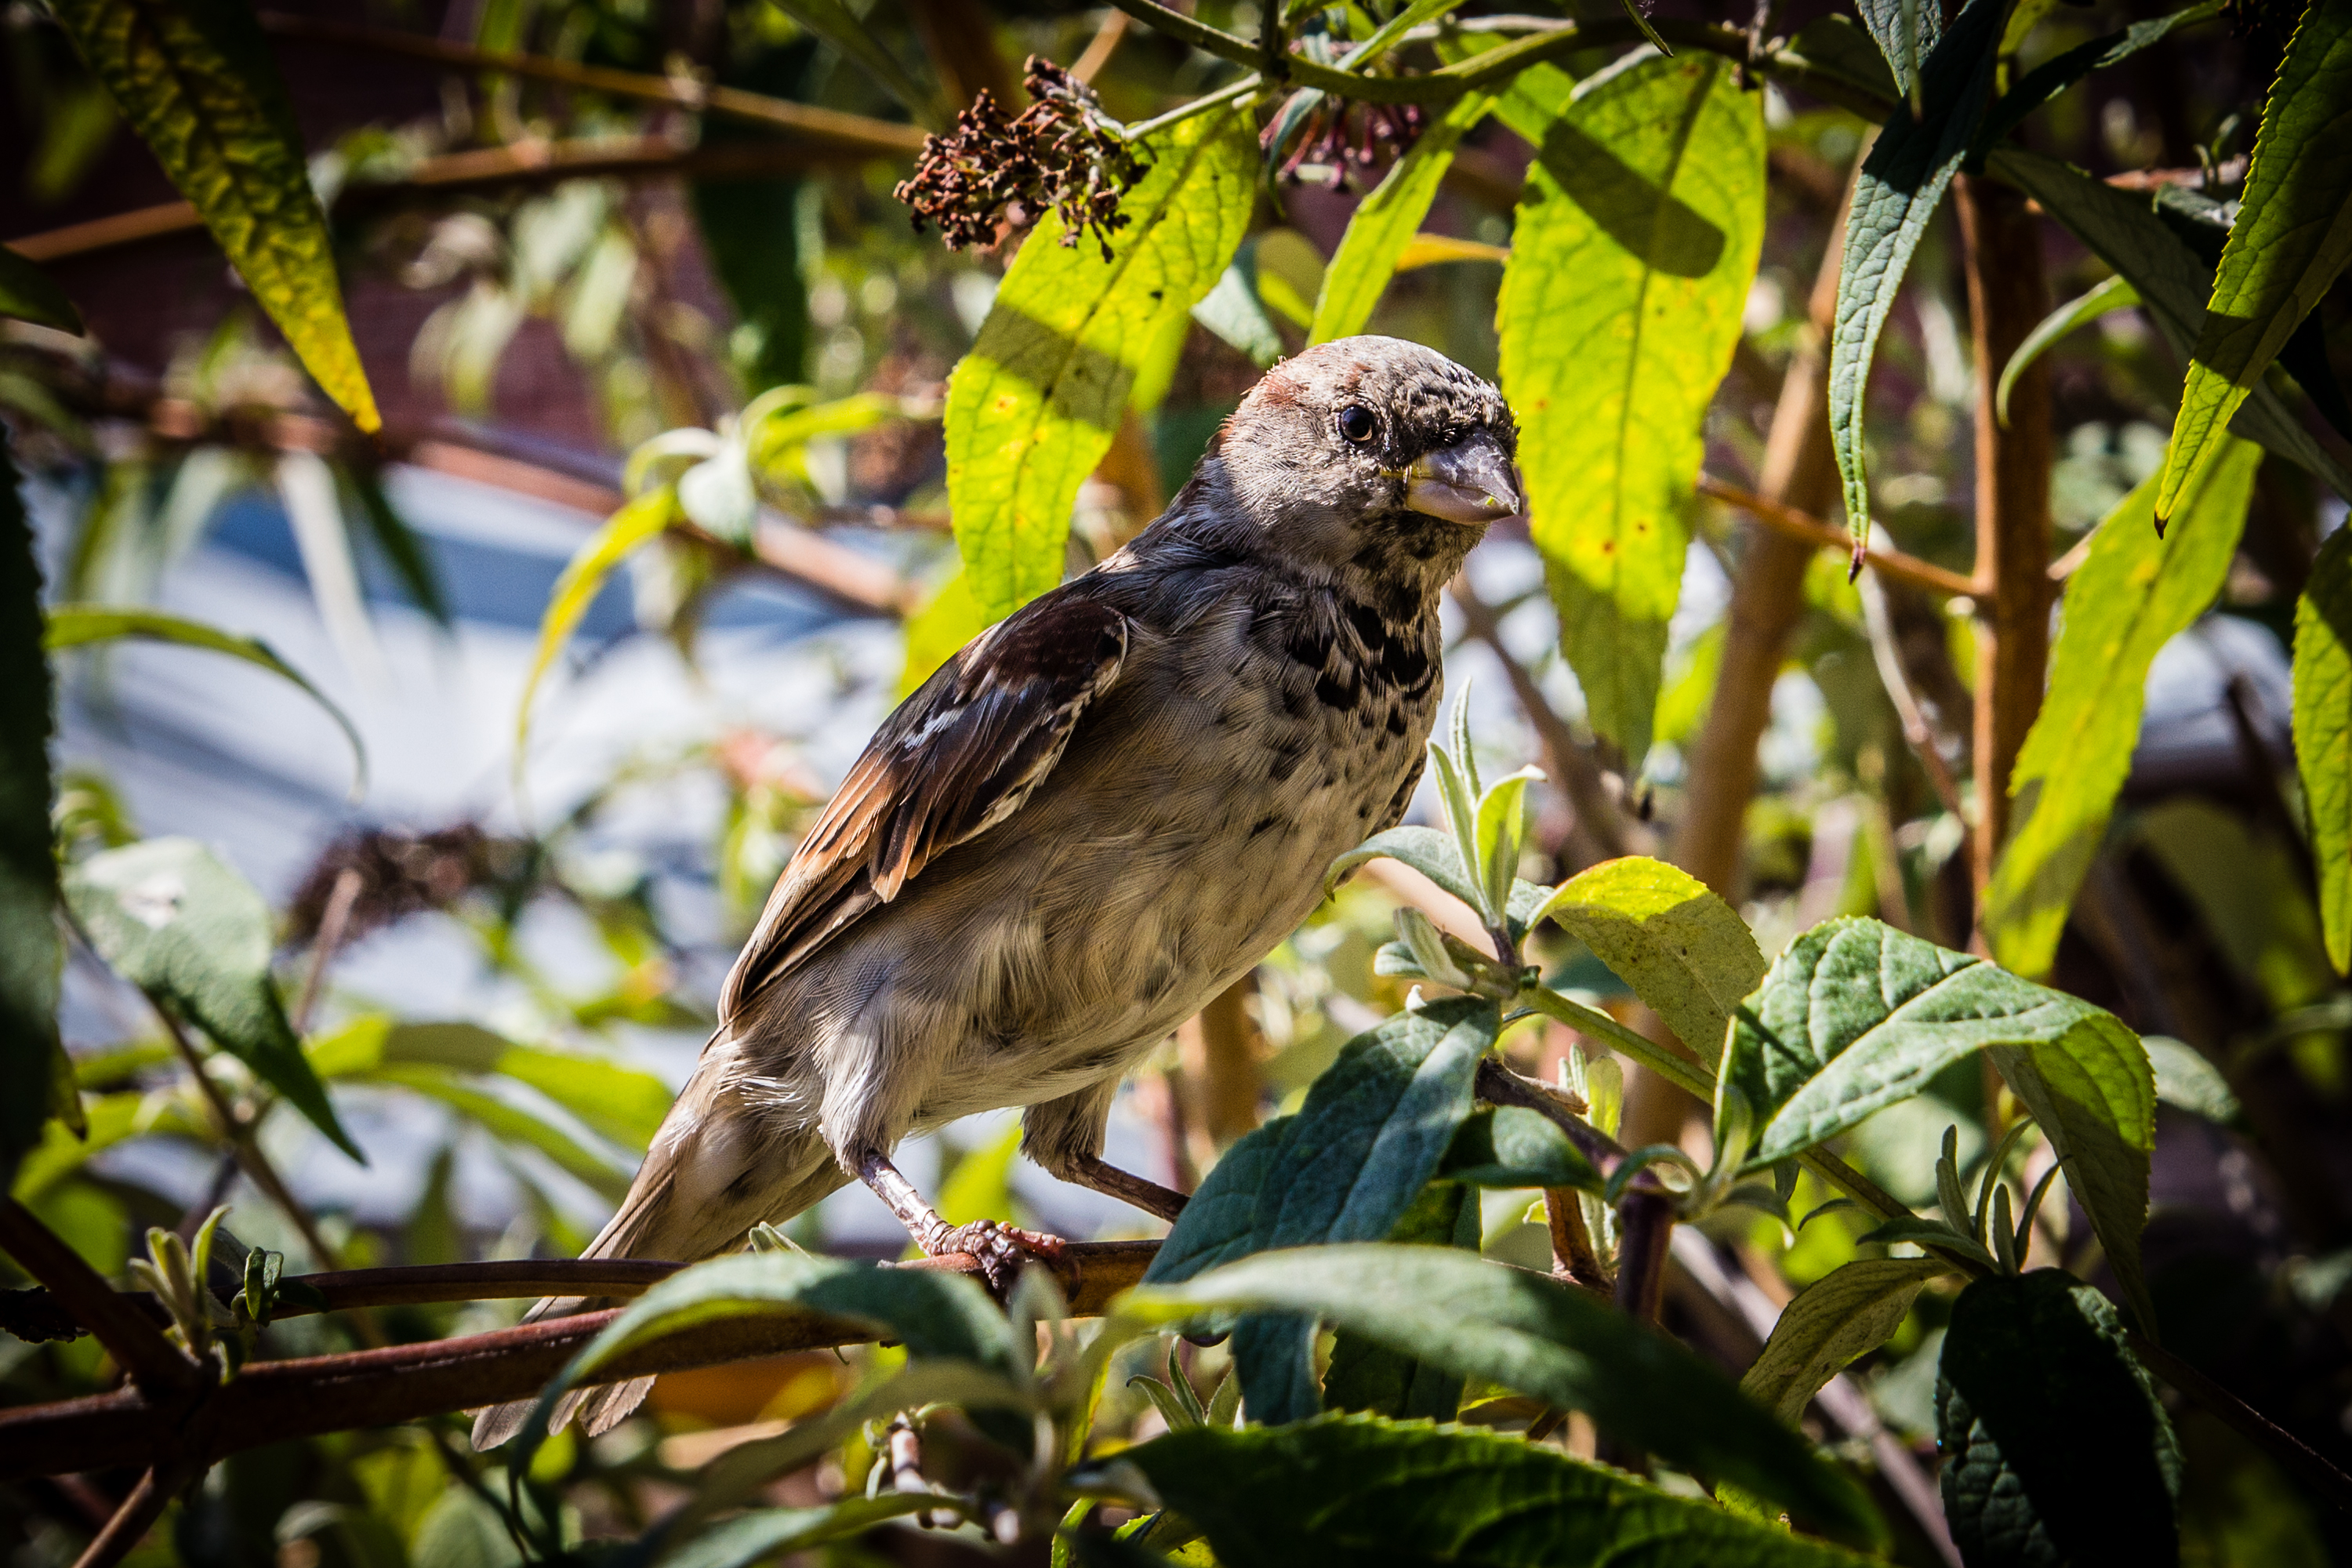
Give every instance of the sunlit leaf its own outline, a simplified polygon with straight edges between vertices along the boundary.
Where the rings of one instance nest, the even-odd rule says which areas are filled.
[[[2155,1102],[2153,1072],[2137,1037],[2110,1015],[2084,1001],[2027,981],[1979,958],[1946,950],[1871,920],[1837,920],[1811,929],[1790,944],[1734,1019],[1720,1082],[1744,1095],[1757,1124],[1746,1167],[1752,1171],[1804,1152],[1918,1091],[1942,1068],[1980,1049],[1991,1051],[1997,1066],[2050,1138],[2107,1255],[2126,1299],[2151,1331],[2154,1323],[2139,1267],[2139,1235],[2146,1219]],[[1718,1098],[1718,1138],[1728,1101]]]
[[[189,838],[158,838],[91,856],[70,867],[63,879],[66,900],[99,953],[116,973],[203,1029],[215,1044],[243,1062],[355,1160],[365,1160],[341,1124],[288,1023],[270,970],[273,937],[269,910],[249,883],[204,846]]]
[[[1865,1542],[1877,1534],[1876,1518],[1858,1487],[1738,1391],[1724,1374],[1668,1337],[1559,1280],[1487,1261],[1452,1247],[1359,1246],[1310,1247],[1246,1258],[1181,1284],[1138,1287],[1117,1308],[1124,1315],[1173,1323],[1235,1310],[1283,1311],[1320,1320],[1468,1377],[1482,1378],[1565,1409],[1584,1411],[1605,1432],[1694,1474],[1731,1481],[1776,1502],[1801,1520],[1842,1538]]]
[[[326,219],[309,179],[301,141],[265,38],[250,7],[235,0],[198,0],[162,6],[124,0],[58,0],[49,11],[205,225],[311,374],[363,432],[382,425],[347,321]]]
[[[2200,617],[2220,592],[2243,529],[2262,448],[2224,433],[2228,454],[2200,475],[2183,525],[2160,537],[2154,529],[2155,479],[2134,489],[2097,528],[2086,560],[2066,583],[2062,629],[2052,658],[2048,694],[2014,765],[2010,789],[2017,803],[2011,831],[1985,896],[1983,922],[1996,958],[2017,973],[2037,976],[2050,969],[2068,912],[2099,848],[2138,738],[2147,670],[2159,649]]]
[[[84,331],[83,323],[68,295],[46,272],[11,248],[0,245],[0,316],[11,317],[78,335]]]
[[[39,630],[41,576],[6,441],[0,437],[0,1187],[5,1187],[21,1158],[40,1142],[50,1098],[36,1089],[47,1081],[58,1043],[56,1018],[60,958],[57,921],[58,874],[50,822],[53,788],[47,749],[53,727],[51,677]]]
[[[1593,866],[1557,888],[1533,918],[1552,918],[1591,950],[1710,1067],[1719,1060],[1732,1010],[1762,981],[1768,966],[1747,923],[1719,896],[1681,869],[1649,858],[1628,857]]]
[[[906,621],[903,665],[897,691],[900,700],[913,693],[931,674],[989,625],[988,617],[970,590],[964,574],[958,572]]]
[[[2336,0],[2310,0],[2272,85],[2244,187],[2195,343],[2156,502],[2159,521],[2171,516],[2207,462],[2232,414],[2352,256],[2352,6]]]
[[[1830,355],[1829,395],[1832,440],[1843,480],[1848,527],[1857,542],[1866,541],[1871,516],[1864,458],[1865,392],[1875,345],[1900,289],[1914,251],[1983,121],[2007,0],[1969,0],[1925,58],[1919,79],[1921,113],[1901,104],[1890,114],[1857,179],[1847,225]],[[1933,0],[1885,0],[1885,4],[1933,11]]]
[[[1636,766],[1650,744],[1668,623],[1678,599],[1688,540],[1685,510],[1702,454],[1701,421],[1729,363],[1760,249],[1764,211],[1764,129],[1760,96],[1741,90],[1733,62],[1694,51],[1670,60],[1639,54],[1540,105],[1525,79],[1497,105],[1503,120],[1538,148],[1519,207],[1498,306],[1501,384],[1519,420],[1531,532],[1543,556],[1562,629],[1561,647],[1585,692],[1588,721]]]
[[[1949,1269],[1941,1260],[1931,1258],[1859,1258],[1844,1264],[1801,1290],[1783,1310],[1762,1351],[1740,1381],[1741,1390],[1792,1426],[1818,1391],[1851,1362],[1885,1342],[1900,1325],[1926,1280]]]
[[[675,488],[665,486],[635,497],[620,509],[579,548],[558,578],[542,617],[533,659],[517,710],[516,752],[518,768],[525,756],[534,696],[544,676],[598,595],[609,574],[634,551],[659,536],[677,516]]]
[[[273,469],[278,495],[321,621],[347,668],[362,679],[381,687],[388,679],[387,668],[363,595],[332,468],[316,453],[296,450],[280,454]]]
[[[2317,870],[2324,933],[2328,958],[2340,974],[2352,967],[2352,530],[2340,528],[2323,544],[2296,610],[2294,662],[2293,737],[2313,837],[2313,859]]]
[[[1114,236],[1109,262],[1091,241],[1066,247],[1059,216],[1046,216],[1022,246],[971,350],[951,375],[946,414],[949,498],[971,593],[992,621],[1060,582],[1071,514],[1079,486],[1109,448],[1139,369],[1169,312],[1185,312],[1213,288],[1240,243],[1255,204],[1258,154],[1253,119],[1241,109],[1226,109],[1189,117],[1143,144],[1151,168],[1120,203],[1129,223]]]
[[[2126,279],[2114,275],[2049,314],[2021,342],[2002,370],[1996,389],[1996,415],[2001,425],[2007,426],[2009,399],[2016,380],[2055,343],[2092,321],[2115,310],[2137,306],[2140,296]]]
[[[1427,212],[1463,135],[1488,115],[1495,102],[1490,95],[1474,92],[1458,99],[1389,171],[1378,187],[1359,205],[1323,276],[1309,331],[1310,344],[1360,333]]]
[[[178,1137],[208,1145],[217,1137],[215,1131],[191,1099],[177,1093],[126,1090],[85,1098],[86,1131],[79,1136],[59,1121],[50,1120],[16,1167],[10,1194],[28,1205],[37,1204],[66,1178],[105,1152],[135,1137]]]
[[[259,639],[238,636],[202,623],[140,606],[70,604],[53,605],[47,613],[44,645],[56,651],[121,637],[137,637],[221,653],[257,666],[294,684],[314,700],[341,728],[352,750],[355,771],[354,794],[364,790],[367,778],[365,750],[354,725],[341,710]]]
[[[2063,163],[2013,146],[2002,146],[1989,154],[1991,172],[2022,189],[2137,289],[2153,321],[2181,359],[2187,359],[2200,329],[2215,272],[2156,212],[2147,195],[2121,191]],[[2304,426],[2277,391],[2265,381],[2258,383],[2228,422],[2231,430],[2293,461],[2345,496],[2352,496],[2352,474]]]
[[[310,1047],[313,1068],[325,1078],[380,1076],[382,1068],[419,1066],[512,1079],[544,1095],[593,1131],[636,1152],[646,1150],[671,1105],[672,1093],[657,1076],[604,1058],[517,1044],[480,1026],[461,1022],[398,1022],[379,1016],[361,1018]]]
[[[2224,1126],[2241,1125],[2243,1110],[2235,1093],[2220,1069],[2198,1049],[2176,1038],[2149,1035],[2141,1040],[2151,1062],[2158,1101]]]
[[[2018,1277],[1979,1279],[1958,1297],[1942,1348],[1937,1393],[1938,1441],[1946,1460],[1941,1482],[1947,1520],[1966,1563],[1989,1568],[2093,1562],[2162,1565],[2179,1561],[2174,1510],[2181,1464],[2178,1443],[2150,1380],[2127,1347],[2114,1309],[2097,1290],[2054,1268]]]

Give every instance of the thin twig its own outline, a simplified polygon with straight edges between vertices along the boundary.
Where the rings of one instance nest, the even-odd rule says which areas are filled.
[[[2352,1478],[2181,1357],[2158,1345],[2136,1330],[2125,1330],[2133,1351],[2150,1370],[2243,1436],[2262,1447],[2340,1510],[2352,1515]]]
[[[926,133],[919,127],[829,110],[737,89],[708,85],[697,80],[651,75],[509,51],[488,50],[417,34],[266,11],[259,17],[265,31],[276,37],[404,56],[462,69],[507,74],[716,115],[788,132],[877,156],[904,156],[920,151]]]
[[[1699,492],[1743,510],[1777,531],[1843,556],[1851,555],[1853,540],[1845,530],[1710,475],[1701,474],[1696,485]],[[1864,561],[1889,576],[1946,597],[1970,595],[1977,592],[1977,584],[1960,574],[1898,551],[1872,547],[1864,551]]]
[[[1125,13],[1113,9],[1107,12],[1089,44],[1070,68],[1069,74],[1080,81],[1091,85],[1123,41],[1131,25],[1131,20]]]
[[[184,1463],[160,1464],[149,1467],[112,1516],[77,1559],[74,1568],[112,1568],[141,1543],[172,1500],[198,1473],[196,1468]]]
[[[1897,713],[1905,735],[1946,810],[1964,825],[1968,824],[1956,781],[1941,751],[1939,739],[1927,719],[1903,666],[1883,589],[1874,572],[1865,573],[1857,584],[1864,609],[1866,635],[1882,683]]]
[[[1530,1110],[1555,1122],[1603,1177],[1610,1175],[1625,1156],[1625,1151],[1612,1139],[1576,1115],[1546,1086],[1525,1078],[1491,1056],[1479,1062],[1475,1079],[1475,1094],[1490,1104]]]
[[[307,1035],[322,987],[324,973],[338,952],[349,927],[351,916],[362,887],[362,878],[356,868],[347,866],[339,871],[323,909],[300,994],[290,1021],[297,1037]]]
[[[176,1394],[194,1386],[201,1373],[197,1364],[163,1335],[163,1330],[130,1303],[70,1247],[14,1198],[0,1196],[0,1247],[69,1310],[77,1323],[89,1330],[113,1360],[142,1387]]]
[[[1535,730],[1548,771],[1567,796],[1576,816],[1575,836],[1584,839],[1580,858],[1586,865],[1629,853],[1629,826],[1601,779],[1600,770],[1565,720],[1553,709],[1532,675],[1509,650],[1501,636],[1498,614],[1471,589],[1466,577],[1457,577],[1450,588],[1471,637],[1486,647],[1502,666],[1518,703]]]

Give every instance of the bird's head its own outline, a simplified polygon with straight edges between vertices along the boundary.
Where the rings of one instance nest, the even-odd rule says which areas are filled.
[[[1320,344],[1271,370],[1227,421],[1196,482],[1213,509],[1223,542],[1336,572],[1351,570],[1436,591],[1490,523],[1521,511],[1524,493],[1515,467],[1517,427],[1498,390],[1434,350],[1388,337],[1360,336]]]

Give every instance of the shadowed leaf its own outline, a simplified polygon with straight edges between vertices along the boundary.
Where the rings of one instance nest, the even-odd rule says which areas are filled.
[[[53,791],[47,748],[52,730],[52,682],[41,637],[40,574],[5,436],[0,437],[0,1188],[11,1180],[20,1159],[40,1143],[50,1103],[35,1087],[46,1081],[58,1047],[56,1015],[60,959],[57,922],[58,871],[49,821]]]
[[[1855,1358],[1883,1344],[1898,1328],[1926,1280],[1949,1269],[1940,1259],[1860,1258],[1845,1264],[1804,1289],[1783,1310],[1761,1352],[1741,1380],[1740,1388],[1786,1424],[1794,1426],[1818,1391]]]
[[[2293,733],[2313,837],[2314,859],[2318,874],[2322,921],[2327,956],[2339,974],[2352,967],[2352,531],[2339,528],[2322,547],[2296,610],[2294,668]]]

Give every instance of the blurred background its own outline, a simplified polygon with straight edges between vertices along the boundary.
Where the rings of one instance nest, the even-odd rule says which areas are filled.
[[[891,195],[920,138],[873,79],[762,0],[290,0],[264,16],[332,218],[352,322],[385,422],[378,441],[333,418],[169,184],[37,5],[1,12],[0,234],[71,293],[88,337],[0,321],[0,397],[57,602],[148,603],[265,642],[354,721],[367,769],[318,702],[263,670],[189,648],[121,644],[70,662],[59,715],[60,834],[73,851],[173,834],[213,845],[269,902],[298,1016],[368,1164],[280,1114],[261,1142],[314,1222],[307,1237],[226,1156],[138,994],[74,952],[63,1025],[91,1104],[91,1137],[28,1159],[16,1193],[103,1268],[118,1270],[137,1232],[233,1203],[238,1234],[313,1267],[572,1252],[601,1223],[709,1029],[718,985],[796,837],[895,700],[977,626],[952,582],[938,405],[1007,258],[944,249]],[[2170,1343],[2339,1459],[2352,1425],[2352,1001],[2323,955],[2288,748],[2287,631],[2313,552],[2347,509],[2295,468],[2270,459],[2222,602],[2158,659],[2131,785],[2061,950],[2055,981],[2221,1068],[2230,1102],[2163,1115],[2147,1257]],[[1700,817],[1732,823],[1733,861],[1705,874],[1743,909],[1766,952],[1830,914],[1862,913],[1965,947],[1970,899],[1960,802],[1973,666],[1968,606],[1890,579],[1867,604],[1833,551],[1805,566],[1783,663],[1725,662],[1736,585],[1764,532],[1701,499],[1651,758],[1632,776],[1591,734],[1525,530],[1496,529],[1449,607],[1447,679],[1495,766],[1543,765],[1527,874],[1549,882],[1614,853],[1675,854]],[[1148,1065],[1114,1114],[1112,1160],[1187,1187],[1226,1142],[1297,1099],[1343,1040],[1402,1001],[1370,963],[1412,874],[1362,879]],[[1072,568],[1098,560],[1156,514],[1270,357],[1300,346],[1326,255],[1397,147],[1365,132],[1361,146],[1270,145],[1266,195],[1227,293],[1201,307],[1164,395],[1133,412],[1078,504]],[[2227,198],[2283,37],[2254,5],[2091,79],[2036,121],[2035,142],[2100,174]],[[1872,465],[1892,540],[1918,559],[1969,572],[1975,378],[1950,214],[1930,226],[1872,381]],[[1755,490],[1790,368],[1819,344],[1812,296],[1866,123],[1768,84],[1771,220],[1739,347],[1707,425],[1706,473]],[[984,89],[1012,105],[1028,54],[1075,66],[1117,118],[1139,121],[1218,81],[1213,63],[1106,10],[1053,0],[907,0],[867,7],[866,26],[956,104]],[[750,549],[676,529],[587,588],[575,630],[533,693],[536,650],[572,562],[645,468],[698,459],[752,398],[779,387],[835,416],[761,467]],[[2122,310],[2053,348],[2062,551],[2160,464],[2180,371],[2141,315]],[[1491,122],[1464,145],[1426,228],[1373,322],[1493,374],[1499,256],[1530,149]],[[954,1220],[1009,1213],[1075,1237],[1158,1234],[1156,1222],[1018,1162],[1011,1114],[959,1124],[904,1162]],[[2191,1415],[2184,1440],[2220,1455],[2189,1517],[2198,1562],[2351,1562],[2345,1530],[2226,1429]],[[1861,1221],[1833,1214],[1790,1240],[1771,1222],[1719,1236],[1676,1273],[1668,1321],[1738,1364],[1741,1289],[1773,1303],[1854,1255]],[[1859,1133],[1853,1157],[1900,1198],[1931,1203],[1937,1140],[1956,1126],[1964,1166],[1984,1155],[1985,1080],[1974,1062]],[[1870,1403],[1839,1439],[1932,1453],[1934,1350],[1949,1299],[1929,1292],[1890,1347],[1856,1372]],[[837,1385],[798,1360],[755,1375],[669,1379],[641,1444],[798,1414]],[[1754,790],[1718,799],[1694,786],[1690,758],[1724,681],[1770,687]],[[898,142],[780,134],[657,99],[698,79],[866,117]],[[331,1533],[200,1515],[176,1550],[205,1563],[378,1561]],[[855,1186],[791,1228],[804,1246],[895,1256],[904,1232]],[[74,1391],[93,1360],[0,1342],[12,1401]],[[2029,55],[2051,55],[2142,14],[2104,0],[2044,9]],[[1542,1267],[1548,1246],[1522,1193],[1488,1199],[1488,1249]],[[1626,1141],[1705,1137],[1685,1103],[1635,1083]],[[492,68],[484,50],[636,73],[625,93]],[[16,1510],[18,1563],[68,1558],[45,1498]],[[1563,942],[1546,961],[1612,1008],[1631,1002],[1592,956]],[[2045,227],[2053,305],[2105,270]],[[2352,367],[2352,304],[2340,282],[2316,312],[2335,372]],[[2053,1212],[2044,1246],[2089,1269],[2080,1213]],[[1524,1066],[1549,1074],[1576,1039],[1520,1030]],[[393,1327],[404,1337],[512,1315],[495,1305]],[[1248,35],[1252,5],[1201,0],[1201,13]],[[1793,0],[1772,23],[1793,33],[1830,5]],[[421,1561],[418,1505],[394,1533]]]

